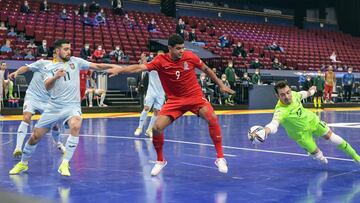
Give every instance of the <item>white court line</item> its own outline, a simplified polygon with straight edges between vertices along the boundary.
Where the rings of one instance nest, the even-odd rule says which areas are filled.
[[[11,140],[8,141],[0,144],[0,145],[4,145],[8,144],[12,142]]]
[[[237,155],[229,154],[224,154],[225,157],[237,157]]]
[[[228,149],[240,150],[247,151],[258,152],[267,153],[278,154],[296,156],[308,157],[308,155],[306,154],[295,153],[269,150],[256,149],[252,148],[247,148],[228,146],[223,146],[223,148]],[[93,137],[110,138],[119,139],[138,140],[150,140],[150,138],[129,137],[125,136],[113,136],[93,135],[86,135],[84,134],[79,136],[84,137]],[[214,147],[214,145],[212,144],[193,142],[177,140],[165,139],[166,142],[184,144],[194,145],[210,147]],[[335,157],[328,157],[328,156],[325,158],[332,160],[346,161],[350,162],[354,161],[352,159],[348,159]],[[8,135],[17,134],[14,132],[0,132],[0,134],[10,134]],[[60,134],[63,135],[69,135],[67,134]]]
[[[216,169],[216,167],[211,167],[203,165],[198,164],[194,164],[186,162],[179,162],[185,165],[195,166],[205,168],[215,169],[214,168]]]
[[[343,173],[342,173],[332,176],[329,177],[332,178],[342,176],[353,173],[360,171],[358,170],[354,170],[352,171],[347,172]]]

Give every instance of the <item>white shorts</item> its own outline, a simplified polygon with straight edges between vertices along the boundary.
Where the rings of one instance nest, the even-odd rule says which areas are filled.
[[[66,122],[71,118],[75,116],[80,116],[82,115],[81,108],[82,107],[66,106],[62,108],[54,108],[53,106],[49,105],[48,105],[44,112],[42,114],[40,118],[35,126],[37,128],[46,128],[50,129],[53,126],[57,124],[62,124],[66,126]]]
[[[159,96],[155,95],[147,94],[145,98],[144,106],[154,107],[152,108],[155,109],[160,110],[162,107],[165,101],[165,97],[161,96]]]
[[[47,103],[42,101],[37,100],[29,98],[25,98],[24,104],[23,107],[23,112],[29,112],[33,114],[35,114],[36,111],[40,113],[41,114],[43,113],[46,107]]]

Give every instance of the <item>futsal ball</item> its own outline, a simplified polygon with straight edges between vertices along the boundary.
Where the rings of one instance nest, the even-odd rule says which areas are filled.
[[[265,129],[264,127],[260,126],[252,126],[248,132],[248,139],[254,144],[259,144],[264,142],[266,138]]]

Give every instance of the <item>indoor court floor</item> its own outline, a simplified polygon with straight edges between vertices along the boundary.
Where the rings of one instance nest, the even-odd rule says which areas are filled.
[[[224,151],[230,171],[226,174],[219,173],[214,163],[216,157],[206,123],[195,116],[185,116],[174,122],[165,132],[164,153],[168,163],[158,177],[151,177],[150,172],[156,158],[151,140],[143,135],[136,137],[132,135],[137,126],[139,113],[90,114],[84,115],[80,141],[76,152],[71,162],[71,177],[63,177],[56,171],[62,158],[48,134],[42,139],[29,163],[29,171],[20,175],[9,176],[8,172],[17,161],[13,159],[12,152],[16,143],[16,132],[22,116],[5,116],[0,119],[0,187],[2,191],[8,191],[55,202],[140,202],[212,202],[216,203],[235,202],[335,202],[360,202],[360,167],[334,146],[321,139],[317,143],[329,160],[328,165],[322,165],[312,159],[286,135],[281,127],[276,135],[270,135],[263,145],[253,146],[247,138],[247,130],[254,125],[265,125],[272,119],[272,110],[239,110],[235,111],[222,111],[218,112],[223,134]],[[356,150],[360,151],[360,108],[356,109],[333,109],[317,110],[322,119],[327,122],[336,133],[346,139]]]

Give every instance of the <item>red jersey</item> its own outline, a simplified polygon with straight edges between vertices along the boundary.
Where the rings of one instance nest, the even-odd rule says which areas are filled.
[[[86,88],[87,77],[90,73],[90,71],[86,70],[80,70],[80,94],[81,100],[83,99],[85,94]]]
[[[195,72],[195,68],[200,68],[204,65],[200,58],[191,51],[184,51],[182,58],[177,61],[173,61],[170,54],[164,54],[156,56],[150,63],[146,64],[148,71],[157,70],[159,77],[165,92],[169,99],[176,99],[196,97],[203,97],[203,93],[201,88],[198,82],[197,77]]]
[[[87,76],[89,75],[89,71],[87,70],[80,70],[80,87],[86,88],[86,86]]]

